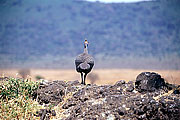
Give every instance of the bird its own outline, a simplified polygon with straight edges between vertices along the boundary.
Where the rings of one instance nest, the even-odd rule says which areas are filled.
[[[82,79],[81,84],[87,85],[86,84],[85,82],[87,74],[91,71],[94,65],[94,58],[90,55],[88,53],[88,43],[87,39],[85,39],[84,44],[84,51],[83,53],[78,55],[75,60],[76,71],[80,73],[81,75],[81,81]]]

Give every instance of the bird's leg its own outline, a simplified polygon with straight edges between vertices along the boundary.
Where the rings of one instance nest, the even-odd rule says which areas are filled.
[[[83,73],[81,71],[81,80],[82,78],[81,84],[83,84]]]
[[[84,78],[84,85],[86,85],[85,81],[87,74],[88,73],[85,73]]]

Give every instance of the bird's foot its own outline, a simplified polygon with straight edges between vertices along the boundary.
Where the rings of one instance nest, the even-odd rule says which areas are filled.
[[[85,83],[81,82],[82,85],[87,85]]]

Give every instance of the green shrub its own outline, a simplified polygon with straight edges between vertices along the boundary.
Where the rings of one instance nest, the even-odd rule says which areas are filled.
[[[29,79],[25,79],[25,80],[18,78],[9,78],[9,80],[7,81],[3,81],[0,86],[0,93],[1,91],[0,97],[2,97],[4,99],[9,99],[7,100],[14,98],[16,98],[22,95],[25,95],[27,97],[31,97],[34,91],[38,89],[38,82],[29,81]]]
[[[0,86],[0,119],[30,119],[35,118],[35,114],[38,109],[38,103],[35,101],[31,99],[33,92],[38,89],[39,84],[40,83],[31,81],[28,79],[12,78],[10,78],[6,81],[2,81],[1,85]]]

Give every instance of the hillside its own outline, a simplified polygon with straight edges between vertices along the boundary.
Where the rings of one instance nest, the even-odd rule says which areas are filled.
[[[148,2],[133,3],[125,4],[121,3],[117,4],[104,4],[98,2],[94,3],[76,0],[68,0],[64,1],[54,0],[53,2],[49,0],[33,0],[29,1],[21,0],[10,1],[2,0],[0,2],[0,62],[0,67],[21,67],[25,66],[32,67],[63,67],[65,68],[72,67],[72,62],[77,54],[82,52],[83,39],[87,38],[90,44],[89,49],[90,53],[96,58],[97,64],[99,61],[99,67],[120,67],[117,65],[112,65],[114,60],[124,62],[131,61],[126,63],[128,67],[143,68],[149,66],[145,63],[152,63],[155,67],[169,69],[180,69],[180,0],[160,0]],[[139,65],[132,66],[135,64],[143,64],[145,62],[143,66]],[[101,60],[107,60],[103,64]],[[156,64],[160,61],[159,65]]]

